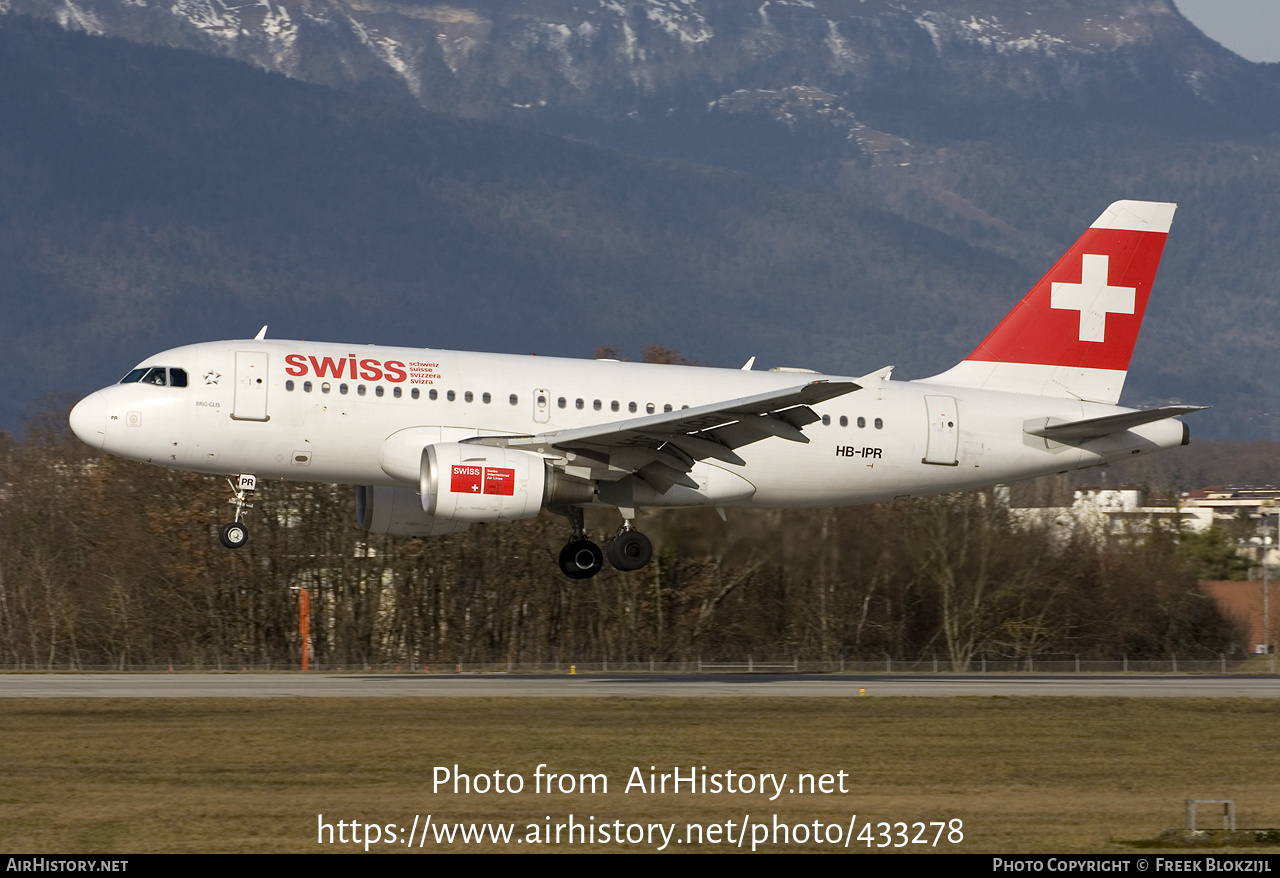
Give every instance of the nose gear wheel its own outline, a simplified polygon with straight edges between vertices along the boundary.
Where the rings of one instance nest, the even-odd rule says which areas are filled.
[[[248,539],[248,532],[246,526],[238,522],[225,524],[220,530],[219,537],[221,543],[226,547],[232,549],[237,549],[245,545]]]

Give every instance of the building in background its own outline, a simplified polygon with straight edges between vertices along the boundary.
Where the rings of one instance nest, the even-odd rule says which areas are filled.
[[[1220,527],[1224,541],[1234,541],[1236,553],[1248,561],[1246,580],[1201,580],[1201,591],[1216,602],[1220,610],[1240,626],[1249,651],[1256,654],[1274,653],[1280,622],[1280,583],[1272,582],[1280,578],[1280,487],[1210,487],[1182,493],[1175,497],[1147,496],[1142,487],[1130,485],[1116,488],[1086,487],[1076,491],[1070,507],[1014,508],[1010,512],[1023,523],[1039,523],[1059,530],[1064,538],[1083,528],[1091,537],[1107,539],[1131,539],[1162,529],[1178,533],[1203,534]]]

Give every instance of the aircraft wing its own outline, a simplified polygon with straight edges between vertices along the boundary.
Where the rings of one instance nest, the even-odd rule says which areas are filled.
[[[1206,406],[1172,405],[1081,420],[1054,423],[1052,418],[1039,425],[1029,422],[1025,429],[1028,434],[1061,442],[1079,441],[1098,438],[1145,424],[1201,410]]]
[[[607,423],[528,436],[479,437],[468,441],[489,445],[505,446],[572,460],[573,465],[589,467],[594,478],[617,479],[635,473],[663,491],[672,484],[697,485],[686,474],[697,461],[710,458],[737,465],[746,463],[733,450],[772,436],[807,443],[802,428],[820,419],[809,406],[861,389],[856,382],[820,380],[797,386],[720,402]]]

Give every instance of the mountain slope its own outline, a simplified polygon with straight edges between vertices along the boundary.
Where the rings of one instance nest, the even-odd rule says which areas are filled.
[[[250,335],[267,322],[273,335],[588,356],[598,344],[615,343],[632,352],[655,341],[728,366],[747,359],[859,372],[889,362],[921,372],[941,369],[975,341],[962,291],[990,283],[1016,291],[1020,274],[1011,264],[893,217],[828,196],[703,167],[645,160],[560,138],[357,99],[222,60],[65,32],[14,15],[0,20],[0,180],[0,301],[6,309],[4,421],[45,389],[86,390],[109,381],[155,350],[190,341]]]
[[[387,181],[334,187],[323,206],[307,205],[297,231],[278,221],[295,257],[312,248],[323,279],[363,291],[376,275],[387,290],[406,246],[469,266],[419,265],[419,274],[443,279],[457,268],[464,288],[505,308],[511,288],[525,291],[515,307],[537,311],[538,349],[587,351],[598,340],[636,346],[657,339],[718,363],[760,351],[827,368],[847,368],[850,342],[831,327],[851,327],[859,367],[885,359],[916,375],[942,367],[963,354],[1104,206],[1119,197],[1177,201],[1181,206],[1125,398],[1136,405],[1176,398],[1216,406],[1196,419],[1198,435],[1258,437],[1280,429],[1280,395],[1266,368],[1280,319],[1268,303],[1279,273],[1280,65],[1252,65],[1203,36],[1166,0],[1066,0],[1030,6],[1003,0],[780,0],[755,5],[718,0],[627,0],[428,3],[316,0],[237,6],[217,0],[0,0],[0,10],[42,16],[70,28],[227,56],[294,77],[386,99],[382,112],[411,127],[415,105],[450,114],[422,124],[465,127],[485,120],[588,140],[653,157],[685,159],[743,172],[758,180],[682,170],[713,187],[642,194],[609,177],[634,175],[616,154],[611,167],[571,157],[545,182],[542,157],[578,155],[558,141],[495,133],[507,172],[484,183],[488,196],[512,186],[527,192],[518,210],[435,208],[472,222],[472,233],[503,235],[468,254],[446,235],[427,247],[426,218],[389,225],[376,209],[362,224],[360,252],[312,227],[343,199],[385,185],[393,205],[417,189]],[[957,272],[929,263],[929,246],[911,266],[892,247],[914,247],[922,225],[997,258],[991,261],[959,246]],[[367,145],[349,131],[342,147],[362,169],[412,148],[387,127]],[[503,246],[522,237],[493,217],[552,224],[556,209],[571,218],[562,232],[538,231],[550,244]],[[238,288],[271,287],[280,271],[237,259]],[[244,166],[272,170],[263,191],[296,173],[254,155],[258,134],[246,133]],[[581,342],[544,312],[574,301]],[[790,205],[757,213],[747,206],[764,191]],[[484,318],[471,315],[450,328],[459,345]],[[669,226],[639,235],[636,210]],[[123,239],[104,248],[114,254],[147,250]],[[254,254],[258,237],[226,247]],[[800,313],[778,313],[783,301],[804,303]],[[799,224],[780,235],[772,217]],[[760,178],[803,188],[759,187]],[[306,262],[283,274],[308,277]],[[305,184],[313,199],[329,185]]]

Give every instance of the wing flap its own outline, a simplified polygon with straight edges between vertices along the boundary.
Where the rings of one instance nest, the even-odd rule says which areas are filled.
[[[691,478],[686,471],[676,469],[660,462],[654,462],[636,472],[637,477],[648,483],[660,493],[666,493],[671,487],[678,485],[695,490],[699,488],[698,483]]]
[[[717,441],[688,434],[669,434],[656,432],[645,434],[654,441],[675,446],[695,459],[712,458],[743,467],[746,462],[729,447]]]

